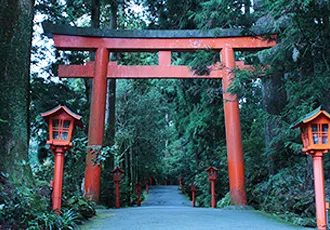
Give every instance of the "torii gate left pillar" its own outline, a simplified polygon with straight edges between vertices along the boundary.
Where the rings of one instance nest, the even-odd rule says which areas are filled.
[[[84,185],[85,197],[94,201],[97,203],[99,202],[100,189],[101,165],[94,163],[95,154],[98,154],[98,150],[102,147],[104,133],[105,111],[107,88],[107,72],[109,57],[109,53],[108,49],[104,48],[98,48],[96,51],[95,59],[93,83],[91,105],[89,126],[88,135],[88,152],[86,157],[85,180]]]

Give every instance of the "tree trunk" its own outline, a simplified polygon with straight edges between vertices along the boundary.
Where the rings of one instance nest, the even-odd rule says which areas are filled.
[[[95,28],[99,28],[100,26],[100,0],[92,0],[91,7],[91,27]],[[87,109],[90,109],[90,107],[92,95],[93,79],[84,79],[85,86],[86,90],[85,92],[87,100]],[[95,60],[95,53],[91,52],[89,55],[90,62]],[[88,132],[88,128],[86,125],[86,129]]]
[[[31,169],[28,163],[29,127],[29,115],[30,61],[30,55],[32,35],[33,10],[34,0],[4,0],[0,7],[0,48],[1,52],[0,59],[0,93],[0,103],[2,107],[0,111],[0,171],[8,174],[12,180],[22,183],[29,183],[33,182]]]
[[[285,91],[283,88],[283,84],[281,76],[277,76],[275,75],[263,80],[263,96],[264,110],[270,115],[265,125],[265,139],[266,153],[269,159],[269,166],[268,164],[269,174],[271,175],[276,173],[280,162],[277,162],[276,158],[276,154],[282,152],[284,147],[282,143],[272,143],[273,138],[278,135],[278,131],[281,127],[281,122],[278,116],[280,115],[286,104],[287,99]]]
[[[115,140],[116,120],[116,115],[115,111],[116,105],[116,79],[112,79],[108,80],[107,102],[106,109],[106,120],[107,128],[105,131],[105,139],[104,141],[105,145],[112,146],[115,144]],[[117,17],[118,7],[117,3],[113,3],[111,6],[111,16],[109,29],[117,29]],[[110,170],[110,169],[114,168],[114,159],[111,155],[106,161],[105,163],[105,167]],[[116,60],[114,53],[110,53],[110,60]]]

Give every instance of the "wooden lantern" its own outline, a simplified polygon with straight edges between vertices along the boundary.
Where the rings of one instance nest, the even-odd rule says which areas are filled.
[[[141,192],[142,184],[140,182],[136,182],[135,186],[136,188],[136,192],[139,193]]]
[[[218,172],[217,168],[216,168],[212,166],[211,166],[205,170],[208,172],[208,179],[211,181],[215,181],[217,178],[217,170]]]
[[[53,109],[43,113],[41,115],[45,120],[48,124],[49,128],[49,139],[47,142],[47,144],[55,146],[72,146],[71,140],[73,131],[76,126],[83,128],[81,119],[82,117],[76,114],[69,109],[65,106],[59,105]]]
[[[313,161],[314,181],[315,199],[317,227],[320,230],[324,230],[328,229],[327,224],[326,205],[324,180],[323,157],[324,153],[328,152],[330,148],[329,137],[330,114],[322,108],[324,107],[322,105],[315,110],[308,114],[290,127],[292,129],[300,127],[303,144],[303,151],[312,156]]]
[[[117,167],[115,167],[117,168],[110,172],[113,173],[113,179],[115,183],[119,183],[122,179],[122,175],[124,172],[125,171],[121,169]]]
[[[301,131],[301,134],[303,142],[303,147],[302,151],[309,153],[313,151],[323,151],[327,152],[330,148],[330,144],[329,140],[330,134],[329,130],[330,120],[330,114],[322,108],[324,107],[322,105],[315,110],[308,114],[302,119],[301,119],[290,127],[292,129],[299,127]]]
[[[195,192],[196,190],[196,186],[193,184],[192,183],[190,187],[192,192]]]

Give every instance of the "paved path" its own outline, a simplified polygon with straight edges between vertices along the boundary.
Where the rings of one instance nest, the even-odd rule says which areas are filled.
[[[154,186],[149,189],[149,194],[141,207],[125,208],[114,210],[98,210],[98,216],[82,226],[82,230],[89,229],[102,230],[106,229],[127,230],[177,230],[195,230],[193,229],[208,230],[212,229],[229,230],[239,229],[246,230],[297,230],[302,229],[307,230],[308,228],[297,227],[288,225],[271,218],[265,216],[255,211],[249,210],[234,210],[222,209],[200,208],[192,208],[190,201],[187,200],[186,197],[180,194],[177,186]]]

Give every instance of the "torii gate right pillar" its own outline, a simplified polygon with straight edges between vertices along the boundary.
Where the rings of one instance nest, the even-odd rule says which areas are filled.
[[[247,204],[246,198],[245,181],[244,164],[242,142],[240,122],[240,116],[238,99],[237,95],[230,94],[227,90],[230,85],[234,76],[232,71],[235,67],[234,51],[232,47],[226,47],[221,50],[221,59],[227,74],[223,75],[222,83],[223,87],[224,112],[225,118],[226,140],[227,147],[228,169],[230,192],[231,204],[237,206],[246,206]]]

